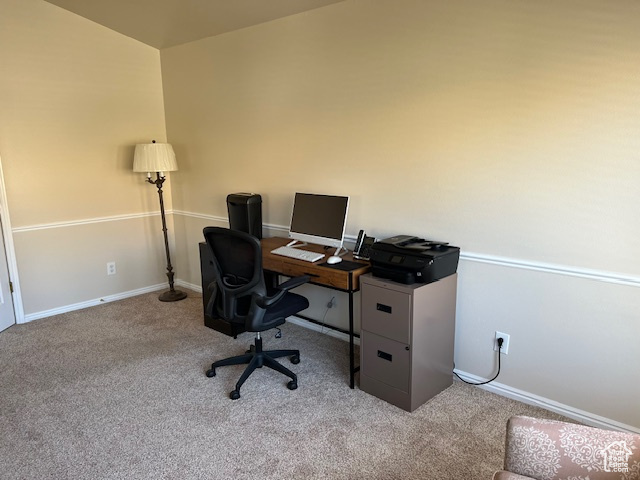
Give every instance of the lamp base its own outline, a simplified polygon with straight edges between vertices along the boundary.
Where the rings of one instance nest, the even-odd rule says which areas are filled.
[[[159,300],[165,302],[172,302],[181,300],[187,298],[187,293],[181,291],[175,290],[170,290],[165,292],[164,292],[159,296]]]

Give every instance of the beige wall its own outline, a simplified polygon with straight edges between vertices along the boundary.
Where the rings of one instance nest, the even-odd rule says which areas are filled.
[[[461,246],[455,362],[462,375],[488,377],[496,365],[491,347],[495,329],[511,334],[511,346],[495,391],[548,403],[572,413],[640,429],[640,413],[630,399],[640,396],[637,374],[640,352],[637,348],[640,275],[638,208],[640,177],[640,4],[632,1],[467,1],[353,0],[160,52],[40,0],[0,0],[0,150],[25,314],[32,318],[101,298],[134,292],[165,282],[156,190],[130,171],[134,143],[167,138],[175,147],[180,167],[165,190],[177,213],[168,227],[175,236],[176,276],[187,284],[200,285],[197,246],[203,225],[225,223],[227,193],[252,190],[263,194],[266,231],[274,235],[286,228],[294,191],[349,194],[352,200],[347,232],[351,240],[360,227],[379,237],[402,232],[446,240]],[[319,289],[310,292],[313,316],[322,317],[329,292]],[[344,321],[344,298],[327,318],[336,325]],[[118,275],[107,278],[105,262],[117,261]]]
[[[163,262],[161,228],[156,218],[143,216],[158,209],[157,190],[131,171],[134,144],[154,139],[166,140],[159,51],[40,0],[0,0],[0,148],[25,315],[39,315],[46,311],[150,286],[164,281],[162,270],[155,265]],[[106,277],[106,261],[116,261],[118,273],[112,277]]]
[[[229,192],[254,191],[264,195],[264,223],[286,227],[294,191],[345,194],[352,196],[347,233],[353,237],[361,227],[379,237],[402,233],[447,240],[462,247],[456,339],[456,367],[463,373],[487,378],[496,366],[492,346],[495,329],[511,334],[511,346],[496,388],[528,395],[640,429],[640,411],[625,399],[640,397],[640,386],[634,381],[640,360],[637,347],[640,275],[638,206],[640,201],[640,4],[633,1],[463,1],[459,2],[351,0],[300,15],[161,51],[168,136],[180,157],[181,170],[174,178],[174,208],[182,213],[178,265],[180,278],[198,285],[197,244],[207,217],[214,223],[226,218],[225,197]]]

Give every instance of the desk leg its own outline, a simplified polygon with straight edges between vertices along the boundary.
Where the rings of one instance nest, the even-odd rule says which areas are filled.
[[[348,295],[349,297],[349,346],[350,368],[350,388],[354,390],[355,384],[355,373],[360,369],[355,367],[355,361],[354,356],[355,352],[354,345],[354,302],[353,298],[354,294],[353,281],[353,276],[350,271],[348,279],[349,283]]]
[[[354,389],[355,385],[355,381],[354,342],[354,330],[353,307],[353,292],[349,291],[349,341],[350,369],[350,388]]]

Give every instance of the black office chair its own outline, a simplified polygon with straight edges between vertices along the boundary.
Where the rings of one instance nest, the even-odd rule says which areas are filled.
[[[308,308],[310,302],[304,297],[288,291],[309,281],[308,275],[293,278],[271,290],[266,287],[262,265],[261,243],[257,238],[247,233],[218,227],[206,227],[203,231],[207,243],[212,252],[217,290],[216,301],[211,303],[218,316],[230,322],[243,324],[247,331],[256,332],[255,342],[245,354],[214,362],[206,373],[207,377],[215,376],[217,367],[229,365],[248,364],[229,397],[234,400],[240,398],[240,388],[255,369],[266,366],[292,378],[286,386],[291,390],[297,389],[297,376],[274,359],[279,357],[290,356],[291,363],[296,364],[301,360],[299,350],[281,350],[263,351],[260,332],[274,328],[284,323],[286,318]]]

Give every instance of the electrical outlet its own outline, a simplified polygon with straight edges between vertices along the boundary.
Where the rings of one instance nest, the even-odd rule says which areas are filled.
[[[501,353],[507,355],[509,347],[510,335],[502,332],[496,331],[495,334],[494,347],[494,351],[498,351],[499,349],[498,342],[498,338],[502,338],[503,340],[502,348],[500,350]]]
[[[107,275],[115,275],[116,273],[116,263],[114,262],[108,262],[107,265]]]

